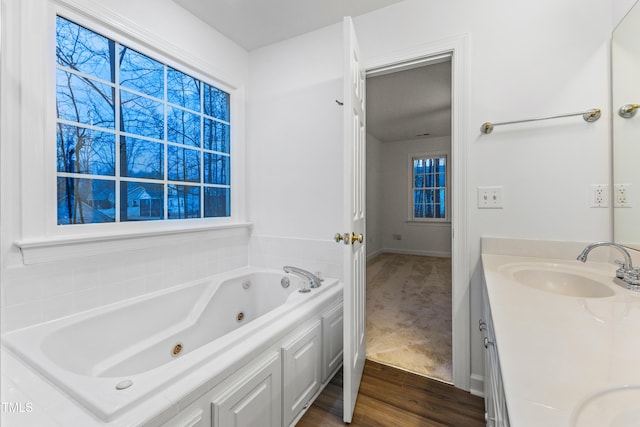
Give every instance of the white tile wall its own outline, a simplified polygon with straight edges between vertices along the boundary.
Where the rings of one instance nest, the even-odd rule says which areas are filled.
[[[248,231],[238,236],[214,237],[187,242],[181,241],[176,244],[136,250],[127,250],[125,241],[121,252],[62,261],[10,267],[6,269],[2,286],[4,296],[1,301],[2,317],[2,332],[8,331],[69,315],[176,285],[182,283],[248,265]]]
[[[159,290],[182,283],[249,265],[268,268],[280,269],[285,265],[293,265],[315,272],[320,271],[326,277],[342,278],[342,259],[344,246],[331,240],[315,240],[270,236],[251,236],[247,234],[241,237],[231,236],[180,243],[176,245],[134,250],[127,250],[125,246],[121,252],[57,262],[15,266],[7,269],[3,286],[4,297],[2,301],[2,332],[5,332],[73,314]]]
[[[251,266],[279,269],[286,265],[291,265],[309,270],[313,272],[321,272],[326,277],[332,277],[342,279],[342,260],[344,245],[338,244],[331,240],[316,240],[262,235],[264,236],[252,236],[249,247],[249,262]]]

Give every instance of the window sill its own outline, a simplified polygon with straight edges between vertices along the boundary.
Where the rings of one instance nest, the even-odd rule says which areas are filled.
[[[252,225],[251,223],[240,223],[236,224],[214,225],[191,227],[187,227],[131,233],[82,235],[78,236],[52,237],[40,239],[27,239],[13,242],[19,248],[25,265],[57,261],[124,251],[125,250],[137,250],[169,244],[174,245],[178,243],[193,242],[215,238],[239,237],[248,235]]]

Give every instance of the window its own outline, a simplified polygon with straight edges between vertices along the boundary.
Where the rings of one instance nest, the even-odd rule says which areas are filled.
[[[437,220],[448,220],[447,197],[447,155],[422,155],[411,157],[411,179],[412,177],[411,204],[412,220],[416,221]]]
[[[230,97],[229,93],[59,16],[56,20],[56,67],[57,225],[221,217],[230,217]]]

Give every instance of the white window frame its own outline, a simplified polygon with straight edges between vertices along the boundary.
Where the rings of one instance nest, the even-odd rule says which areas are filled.
[[[232,121],[207,116],[203,109],[195,111],[171,103],[166,94],[167,90],[167,69],[172,68],[216,89],[220,89],[220,83],[213,84],[203,78],[193,76],[198,72],[189,68],[186,72],[184,67],[172,67],[168,65],[166,59],[158,55],[152,56],[148,54],[146,56],[162,65],[164,69],[164,81],[165,93],[163,99],[156,98],[122,85],[117,77],[115,82],[101,81],[98,77],[75,72],[69,68],[56,64],[56,69],[65,72],[69,72],[76,76],[84,76],[115,89],[116,94],[114,102],[118,102],[123,91],[130,95],[138,96],[163,106],[165,134],[164,139],[160,139],[123,132],[119,128],[118,123],[124,119],[116,112],[114,116],[114,129],[108,129],[90,126],[86,123],[79,123],[63,119],[58,119],[57,124],[90,129],[107,134],[114,135],[114,175],[110,176],[96,175],[89,173],[70,173],[57,171],[57,178],[69,177],[77,179],[110,181],[114,183],[114,219],[104,223],[113,224],[123,222],[120,216],[122,211],[121,204],[128,202],[121,200],[120,182],[127,181],[130,185],[139,184],[163,185],[163,209],[162,218],[149,220],[150,221],[176,221],[176,219],[170,219],[168,214],[170,208],[169,189],[172,185],[199,188],[199,194],[200,218],[189,218],[190,222],[204,219],[206,188],[227,188],[231,191],[232,185],[207,184],[204,180],[204,156],[209,153],[229,158],[233,168],[233,160],[229,154],[205,148],[203,144],[197,147],[183,145],[177,142],[172,142],[167,135],[167,117],[170,108],[187,111],[191,114],[198,117],[202,124],[202,118],[232,126]],[[120,153],[121,136],[137,139],[161,145],[163,149],[163,177],[155,179],[129,177],[121,170]],[[168,161],[170,148],[178,148],[197,153],[200,160],[199,181],[180,181],[170,180]],[[131,46],[110,37],[109,38],[117,43],[117,47],[124,47],[131,50]],[[104,36],[100,29],[84,27],[88,30],[99,35]],[[73,24],[79,24],[66,16],[57,15]],[[204,124],[200,129],[200,137],[203,141]],[[72,227],[85,224],[60,224]],[[200,104],[204,94],[204,88],[200,94]],[[118,68],[115,75],[118,76],[120,69]]]
[[[237,234],[245,235],[251,225],[246,221],[245,136],[245,116],[246,94],[245,83],[224,75],[216,76],[203,70],[218,69],[212,59],[198,57],[165,40],[97,3],[83,4],[81,11],[74,0],[40,0],[21,3],[19,37],[21,44],[20,79],[23,83],[22,96],[23,101],[17,112],[2,115],[4,120],[17,120],[20,136],[20,165],[13,165],[20,177],[22,227],[19,240],[13,243],[21,249],[24,264],[118,251],[116,241],[136,239],[138,247],[154,247],[163,236],[183,235],[188,239],[197,239],[198,234],[210,237],[215,230],[223,230],[221,235]],[[201,80],[230,94],[231,136],[230,146],[231,166],[231,211],[229,217],[64,225],[57,225],[56,135],[55,36],[57,14]]]
[[[437,151],[433,152],[426,152],[410,153],[408,157],[408,222],[416,224],[443,224],[450,223],[451,219],[450,209],[451,203],[451,186],[450,153],[442,151]],[[415,159],[426,158],[441,158],[445,157],[446,165],[445,173],[446,177],[445,198],[445,218],[420,218],[414,216],[414,184],[413,163]]]

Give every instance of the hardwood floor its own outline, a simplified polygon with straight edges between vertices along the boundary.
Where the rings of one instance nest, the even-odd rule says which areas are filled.
[[[476,427],[485,426],[483,399],[444,383],[374,362],[367,359],[351,426],[362,427],[387,426],[400,427],[420,426],[430,427],[435,426]],[[342,419],[343,404],[342,395],[342,370],[332,380],[297,424],[297,427],[317,427],[344,426]]]

